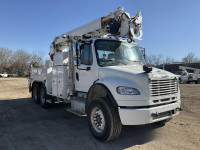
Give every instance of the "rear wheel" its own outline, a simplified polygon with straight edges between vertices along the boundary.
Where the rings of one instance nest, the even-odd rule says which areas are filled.
[[[95,99],[90,103],[87,116],[88,116],[88,121],[90,129],[93,135],[99,140],[104,141],[108,141],[112,140],[116,138],[120,135],[122,126],[117,109],[117,108],[113,106],[105,99],[101,98],[96,98],[98,99]]]
[[[40,102],[39,97],[39,88],[40,88],[38,84],[34,84],[32,92],[32,97],[35,103],[39,103]]]
[[[42,86],[40,92],[40,98],[39,96],[41,106],[44,108],[48,108],[49,107],[49,103],[45,100],[47,100],[46,97],[46,91],[44,86]]]

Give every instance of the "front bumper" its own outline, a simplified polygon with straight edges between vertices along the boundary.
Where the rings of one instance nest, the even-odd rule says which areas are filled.
[[[160,106],[156,106],[148,108],[119,108],[119,113],[121,121],[123,125],[139,125],[152,123],[168,119],[173,117],[179,114],[180,106],[181,105],[180,101],[177,102]]]

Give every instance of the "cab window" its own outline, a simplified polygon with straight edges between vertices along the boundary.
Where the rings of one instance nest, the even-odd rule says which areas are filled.
[[[81,64],[88,65],[92,65],[93,61],[92,50],[90,45],[88,44],[83,44],[85,45],[81,45]]]

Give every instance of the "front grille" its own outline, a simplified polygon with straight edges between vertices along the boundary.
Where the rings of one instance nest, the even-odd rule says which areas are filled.
[[[149,86],[150,90],[150,95],[153,96],[159,96],[173,94],[178,92],[178,80],[174,79],[166,79],[164,80],[150,80]]]

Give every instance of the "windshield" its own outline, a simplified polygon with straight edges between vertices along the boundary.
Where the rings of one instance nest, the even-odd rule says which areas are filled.
[[[142,65],[146,64],[143,56],[141,52],[139,47],[133,44],[119,41],[109,40],[97,40],[95,43],[95,44],[97,55],[98,64],[101,66],[114,66],[119,65],[138,64],[142,64]]]

